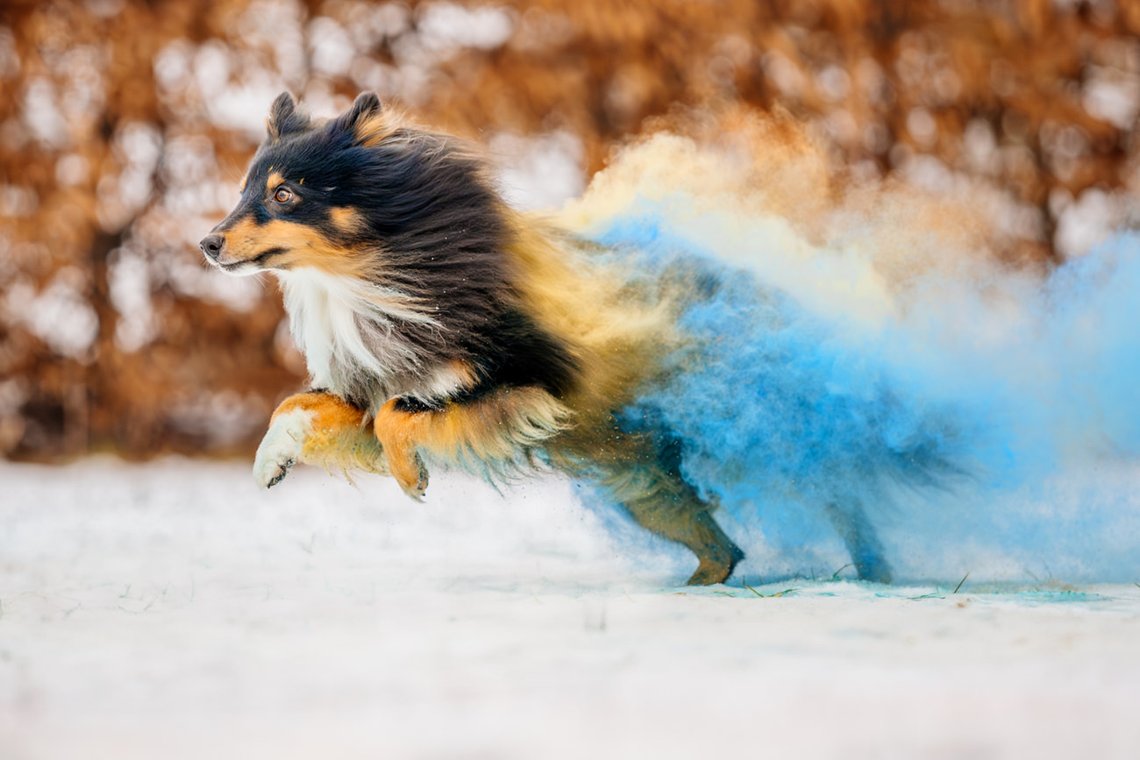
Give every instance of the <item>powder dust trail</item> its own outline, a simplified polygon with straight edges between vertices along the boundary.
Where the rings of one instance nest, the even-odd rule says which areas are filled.
[[[821,150],[785,123],[755,123],[711,142],[662,133],[624,151],[595,179],[585,197],[564,209],[560,221],[603,245],[647,287],[661,277],[679,285],[679,326],[689,341],[667,359],[668,379],[624,412],[627,425],[663,424],[681,440],[685,477],[723,504],[724,523],[751,556],[745,571],[764,575],[828,573],[847,561],[823,508],[863,509],[882,534],[889,558],[900,578],[956,580],[968,571],[975,580],[1127,581],[1140,579],[1140,259],[1140,236],[1122,231],[1086,255],[1045,274],[1013,267],[1000,260],[1002,241],[985,209],[985,198],[938,198],[898,186],[857,187],[839,179]]]

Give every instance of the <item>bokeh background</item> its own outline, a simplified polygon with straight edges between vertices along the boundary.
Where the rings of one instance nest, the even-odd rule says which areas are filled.
[[[132,458],[171,452],[224,455],[251,450],[276,400],[303,382],[304,364],[289,341],[272,281],[228,278],[205,267],[195,244],[236,200],[241,171],[262,136],[265,109],[278,91],[291,89],[316,113],[332,113],[364,88],[405,106],[420,121],[475,139],[495,158],[507,198],[525,208],[552,206],[579,192],[617,146],[690,111],[786,113],[803,122],[854,179],[888,178],[938,191],[982,183],[991,189],[1009,266],[1046,269],[1085,251],[1110,229],[1129,221],[1140,195],[1140,0],[946,0],[938,2],[851,0],[645,0],[544,0],[485,3],[262,0],[6,2],[0,5],[0,457],[52,461],[107,449]]]

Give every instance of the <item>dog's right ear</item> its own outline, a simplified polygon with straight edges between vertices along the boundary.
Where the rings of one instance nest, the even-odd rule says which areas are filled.
[[[268,137],[271,142],[275,142],[288,135],[306,130],[311,123],[308,116],[298,111],[296,102],[289,92],[282,92],[273,102],[266,122]]]
[[[382,105],[376,93],[369,91],[358,94],[351,107],[342,115],[338,119],[338,123],[341,128],[352,131],[364,121],[381,112]]]
[[[362,92],[355,100],[348,110],[331,121],[327,127],[330,133],[346,137],[353,144],[366,147],[373,147],[390,135],[399,125],[399,120],[387,112],[375,92]]]

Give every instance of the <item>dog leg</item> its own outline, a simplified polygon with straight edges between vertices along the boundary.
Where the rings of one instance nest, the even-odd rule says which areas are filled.
[[[374,433],[384,449],[391,474],[407,495],[414,500],[421,501],[428,485],[428,472],[417,450],[418,446],[424,435],[423,429],[430,421],[430,417],[434,412],[427,410],[410,411],[402,407],[400,399],[394,398],[385,403],[377,413],[373,426]]]
[[[258,448],[253,469],[254,477],[261,486],[269,488],[280,482],[297,462],[320,465],[330,469],[362,469],[383,473],[387,471],[381,447],[365,426],[365,413],[332,394],[320,390],[291,395],[282,402],[272,416],[269,427]]]
[[[687,585],[709,585],[725,582],[744,554],[723,531],[713,518],[710,505],[701,500],[695,491],[678,476],[652,466],[638,466],[613,472],[602,480],[638,524],[656,534],[685,546],[697,556],[699,563]]]
[[[870,523],[860,503],[856,501],[843,510],[835,504],[829,504],[826,509],[827,515],[849,551],[858,576],[862,580],[888,584],[892,582],[892,571],[884,556],[883,547],[874,528]]]
[[[491,467],[524,461],[530,451],[566,428],[569,411],[544,389],[528,386],[502,389],[470,400],[446,400],[432,407],[397,398],[389,400],[377,413],[374,425],[375,435],[383,446],[391,472],[408,495],[417,500],[421,498],[427,485],[427,472],[420,457],[420,451],[438,461],[458,463],[474,460],[481,461]]]

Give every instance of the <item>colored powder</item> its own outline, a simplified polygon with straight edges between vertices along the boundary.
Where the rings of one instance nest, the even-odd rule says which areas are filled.
[[[813,241],[771,209],[711,203],[680,188],[653,196],[632,195],[610,213],[596,213],[583,228],[644,282],[663,277],[686,285],[678,323],[688,342],[665,359],[668,379],[647,391],[620,416],[627,428],[667,430],[680,441],[683,474],[703,493],[720,501],[719,520],[750,557],[737,576],[828,575],[849,561],[824,508],[861,509],[879,531],[897,579],[998,579],[1002,580],[1129,581],[1140,577],[1140,347],[1140,235],[1123,232],[1044,277],[1001,267],[930,238],[920,255],[938,264],[896,273],[879,258],[875,243],[899,218],[830,213],[825,241]],[[617,525],[621,535],[633,541],[654,541]]]

